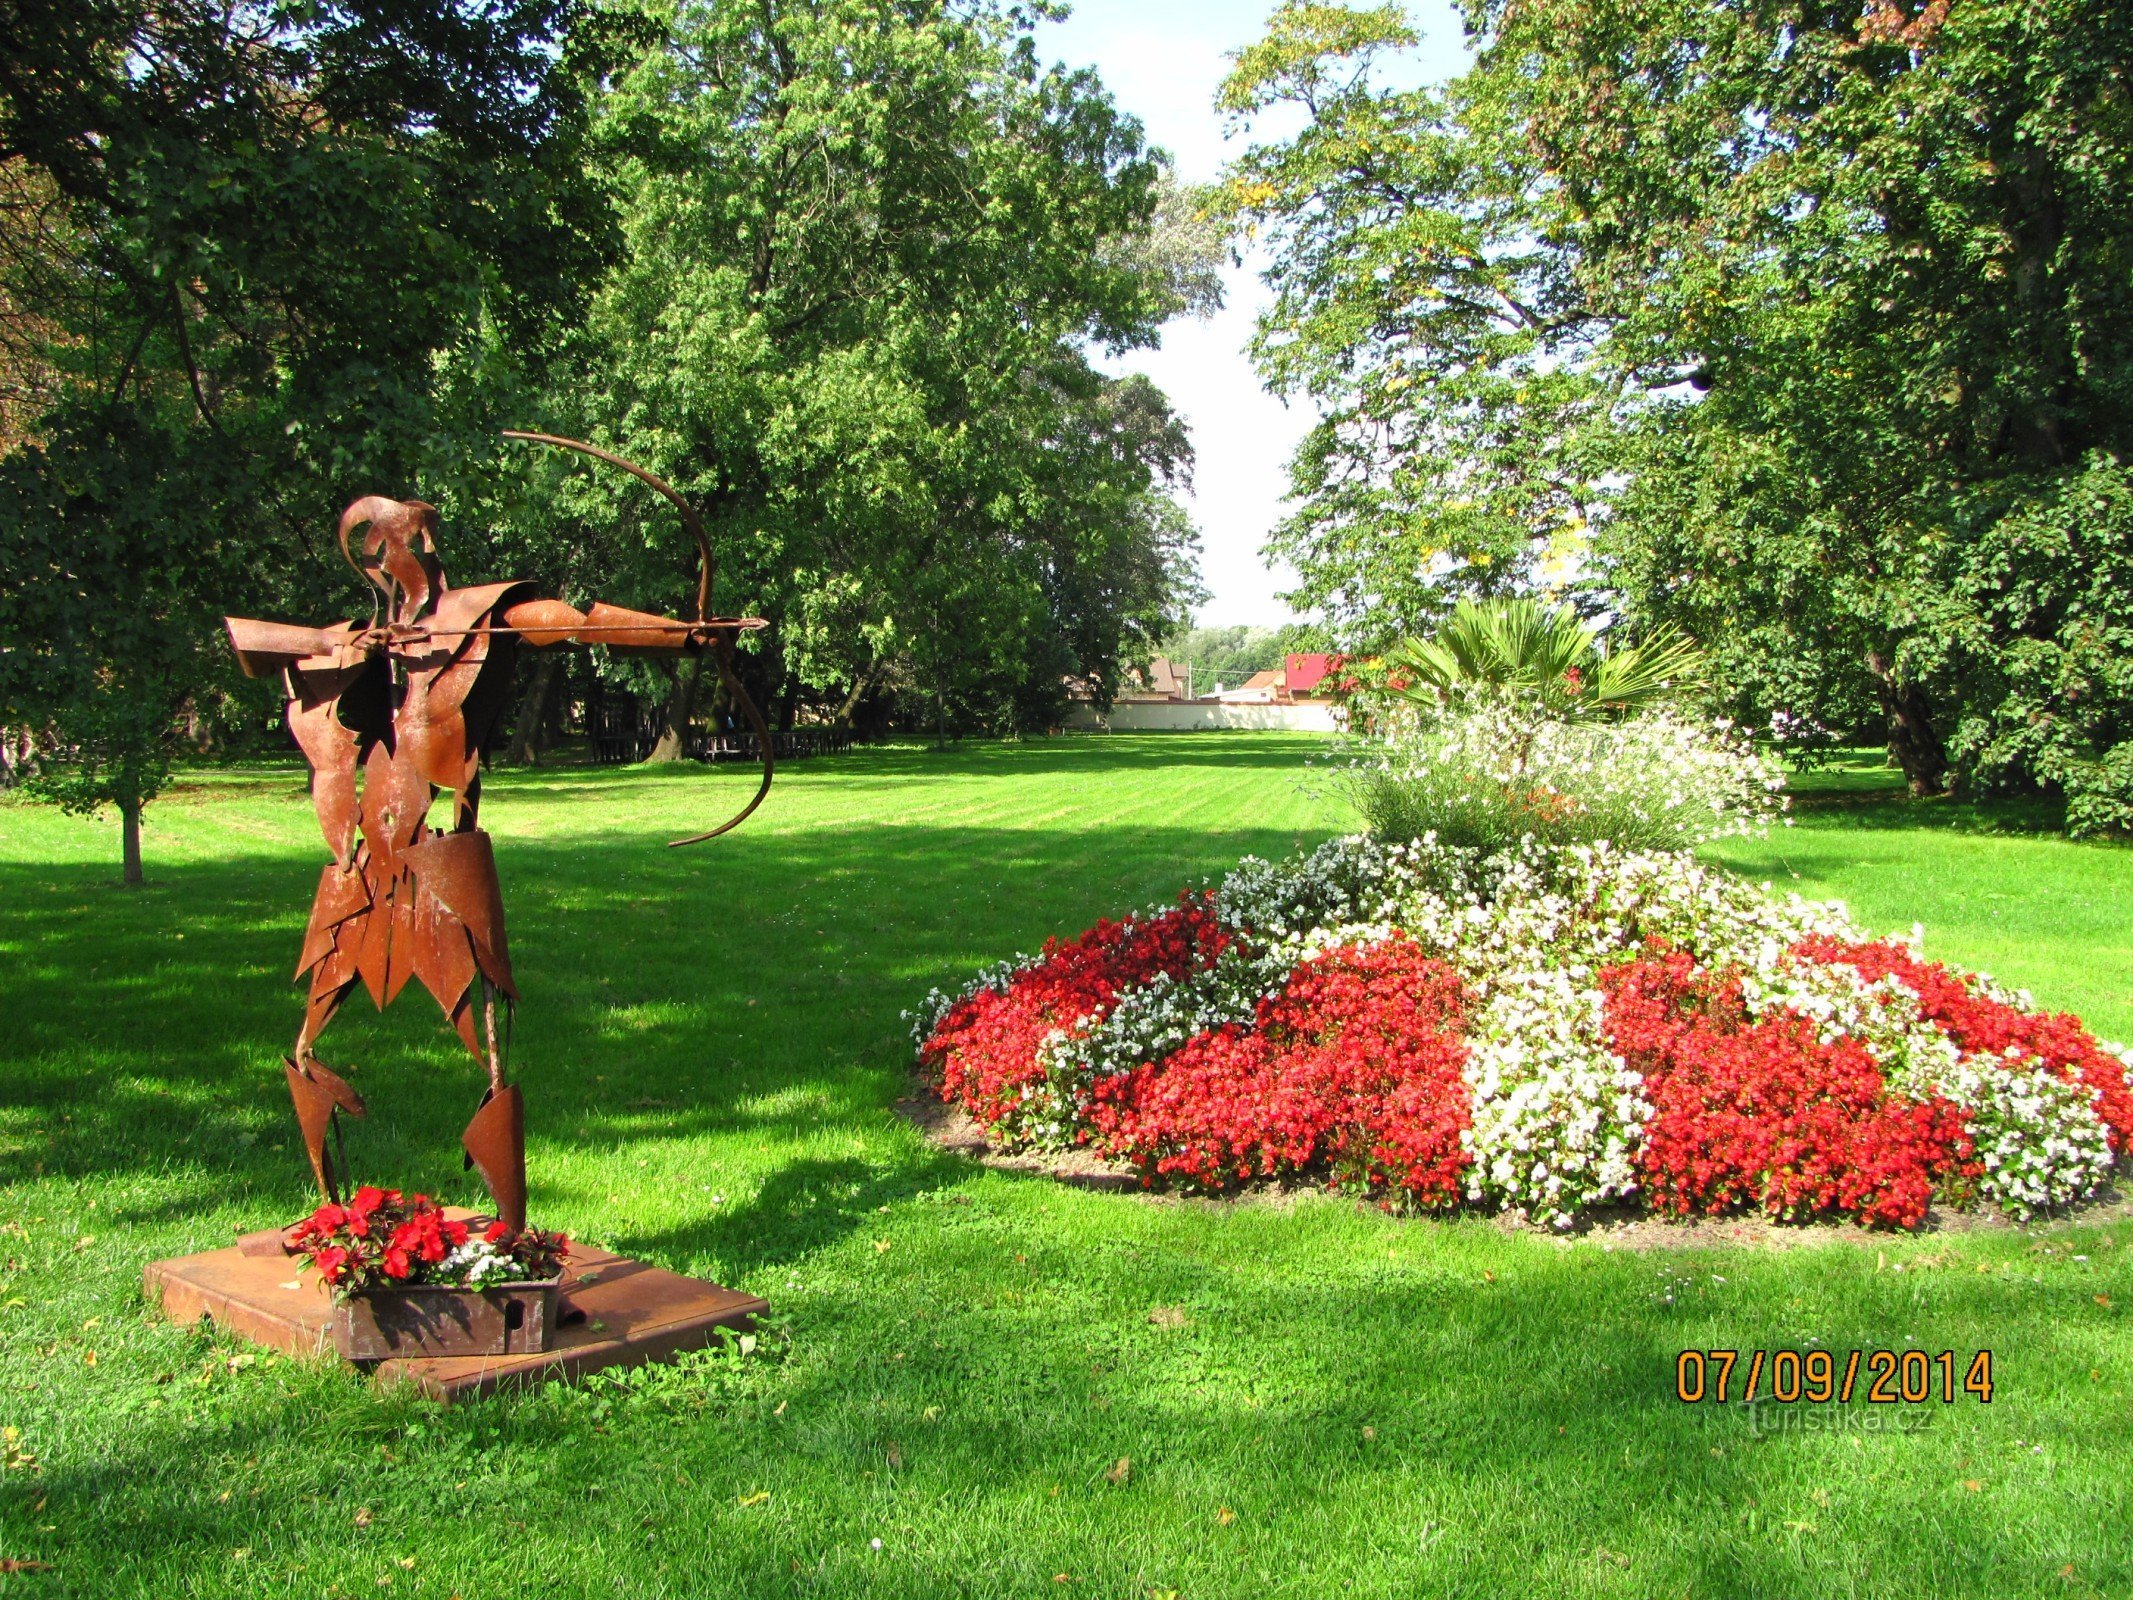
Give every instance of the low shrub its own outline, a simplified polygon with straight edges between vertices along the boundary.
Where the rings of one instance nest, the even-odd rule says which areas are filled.
[[[1557,719],[1527,702],[1486,694],[1460,697],[1440,712],[1403,710],[1382,719],[1372,737],[1351,742],[1338,769],[1341,784],[1373,835],[1393,841],[1431,836],[1449,845],[1497,853],[1528,837],[1553,845],[1608,842],[1625,849],[1687,848],[1723,835],[1754,831],[1783,816],[1782,774],[1742,733],[1723,724],[1697,722],[1659,711],[1617,721]]]

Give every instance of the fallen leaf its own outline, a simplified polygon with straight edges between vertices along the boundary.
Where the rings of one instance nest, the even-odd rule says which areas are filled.
[[[2063,1579],[2070,1580],[2076,1576],[2076,1569],[2073,1563],[2067,1563],[2060,1570],[2058,1575]]]
[[[785,1412],[789,1403],[787,1400],[781,1400],[772,1413],[773,1416],[782,1416]]]
[[[1485,1281],[1490,1282],[1496,1281],[1496,1276],[1493,1271],[1489,1269],[1485,1269],[1483,1276]]]
[[[97,1354],[93,1349],[86,1352],[84,1358],[84,1364],[88,1366],[93,1367],[98,1364],[98,1359]]]
[[[753,1494],[741,1497],[737,1502],[739,1506],[750,1507],[767,1503],[771,1494],[767,1491],[758,1491]]]
[[[14,1574],[50,1570],[49,1564],[41,1561],[12,1558],[0,1558],[0,1574]]]
[[[891,1246],[890,1240],[875,1240],[874,1247],[878,1253],[886,1252]]]
[[[92,1317],[82,1324],[82,1331],[91,1331],[101,1325],[101,1316],[97,1317]]]
[[[1105,1479],[1114,1484],[1122,1484],[1129,1481],[1132,1469],[1130,1457],[1121,1457],[1105,1474]]]
[[[366,1506],[358,1508],[354,1515],[353,1521],[356,1528],[368,1528],[372,1522],[372,1510]]]
[[[413,1570],[417,1563],[417,1558],[412,1555],[399,1560],[398,1565],[404,1570]]]
[[[1074,1581],[1070,1575],[1062,1572],[1054,1574],[1052,1580],[1057,1584],[1068,1584]]]
[[[2111,1307],[2112,1303],[2111,1299],[2107,1294],[2099,1293],[2094,1296],[2096,1303],[2100,1306],[2107,1309]]]
[[[1225,1527],[1233,1524],[1237,1520],[1236,1515],[1232,1509],[1225,1505],[1219,1508],[1217,1514],[1218,1524]]]
[[[941,1408],[937,1405],[930,1405],[923,1410],[922,1421],[931,1422],[938,1420],[941,1414]]]
[[[1980,1480],[1972,1479],[1963,1480],[1963,1489],[1972,1492],[1979,1492],[1983,1486]]]

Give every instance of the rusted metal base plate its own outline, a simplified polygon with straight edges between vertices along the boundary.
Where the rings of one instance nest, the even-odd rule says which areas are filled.
[[[768,1308],[763,1299],[676,1274],[591,1246],[572,1244],[565,1266],[563,1294],[584,1319],[566,1322],[547,1351],[519,1355],[385,1360],[373,1369],[379,1383],[409,1382],[445,1402],[610,1367],[655,1361],[713,1343],[719,1328],[743,1329]],[[233,1334],[275,1350],[298,1355],[331,1354],[331,1299],[319,1279],[290,1257],[252,1254],[233,1247],[149,1263],[144,1270],[145,1293],[175,1320],[188,1323],[205,1316]]]

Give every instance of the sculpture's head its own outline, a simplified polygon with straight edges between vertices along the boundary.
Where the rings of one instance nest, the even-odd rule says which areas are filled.
[[[437,552],[438,511],[431,505],[417,501],[399,501],[380,496],[367,496],[352,503],[343,513],[338,527],[343,556],[386,595],[390,616],[399,621],[412,621],[446,585]],[[364,529],[359,549],[351,549],[350,536],[359,528]]]

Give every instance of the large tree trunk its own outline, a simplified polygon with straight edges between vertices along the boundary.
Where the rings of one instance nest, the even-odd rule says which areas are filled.
[[[536,658],[528,675],[516,713],[511,741],[505,755],[507,765],[536,766],[545,741],[545,727],[553,691],[560,678],[561,655],[551,651]]]
[[[702,656],[692,656],[684,661],[677,670],[673,691],[668,698],[662,730],[652,750],[646,757],[647,764],[680,761],[685,753],[685,737],[693,711],[694,697],[701,674]]]
[[[121,803],[122,832],[123,884],[128,887],[140,887],[144,880],[143,876],[140,831],[140,805],[135,803]]]
[[[851,729],[856,711],[872,684],[874,669],[870,667],[857,675],[849,692],[832,719],[833,726],[847,731]]]
[[[1867,660],[1887,722],[1889,752],[1906,777],[1908,790],[1915,799],[1946,792],[1948,765],[1944,743],[1933,722],[1930,700],[1919,686],[1897,681],[1887,658],[1877,651],[1868,651]]]

